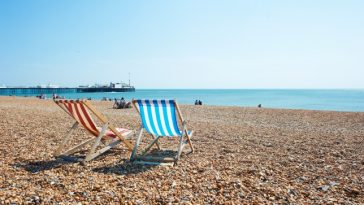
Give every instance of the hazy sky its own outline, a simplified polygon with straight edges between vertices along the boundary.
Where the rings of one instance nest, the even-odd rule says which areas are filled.
[[[82,84],[105,83],[112,81],[127,81],[130,71],[132,83],[138,88],[364,88],[364,1],[339,0],[285,1],[274,0],[268,1],[259,0],[217,1],[207,0],[155,1],[111,1],[71,0],[51,1],[5,0],[0,2],[0,85],[34,85],[50,83],[67,86],[74,86]]]

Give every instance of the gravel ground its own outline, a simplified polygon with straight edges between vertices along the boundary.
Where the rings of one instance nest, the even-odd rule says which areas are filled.
[[[82,151],[67,159],[53,158],[52,153],[74,121],[50,100],[41,100],[32,98],[0,97],[0,204],[108,204],[112,203],[139,204],[260,204],[264,203],[293,204],[364,204],[364,113],[246,108],[240,107],[198,106],[181,106],[181,110],[188,122],[189,128],[195,131],[193,139],[195,152],[189,155],[183,154],[179,164],[175,167],[134,165],[127,161],[130,155],[123,145],[84,165],[76,160],[85,156],[86,151]],[[91,102],[117,126],[137,130],[140,126],[140,121],[136,111],[132,109],[120,110],[112,110],[112,102]],[[81,127],[74,134],[73,144],[90,137]],[[168,147],[177,140],[162,139],[161,144]]]

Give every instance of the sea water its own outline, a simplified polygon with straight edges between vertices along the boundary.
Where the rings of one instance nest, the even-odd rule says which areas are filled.
[[[260,103],[262,107],[271,108],[300,109],[319,110],[348,111],[364,111],[364,90],[330,90],[308,89],[138,89],[134,92],[102,93],[62,93],[61,95],[68,99],[89,98],[95,100],[99,100],[105,97],[111,99],[124,97],[127,100],[134,99],[176,99],[181,104],[194,104],[195,100],[201,100],[204,105],[237,106],[242,106],[255,107]],[[51,98],[51,95],[46,96]]]

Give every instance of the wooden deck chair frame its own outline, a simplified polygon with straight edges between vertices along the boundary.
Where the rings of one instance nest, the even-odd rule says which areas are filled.
[[[182,131],[180,136],[172,136],[175,137],[180,137],[177,153],[174,157],[158,157],[146,156],[149,150],[155,145],[157,146],[157,149],[161,150],[161,146],[158,140],[159,140],[161,136],[156,136],[150,133],[148,133],[152,138],[152,140],[141,153],[137,155],[138,148],[143,135],[144,130],[143,123],[141,123],[141,127],[138,132],[137,139],[132,152],[131,156],[130,161],[140,164],[153,165],[176,165],[179,159],[186,144],[189,144],[190,148],[190,153],[194,153],[194,149],[191,141],[193,133],[192,130],[189,134],[187,128],[187,124],[182,115],[179,107],[176,101],[177,100],[173,100],[174,105],[176,109],[176,113],[180,122],[182,125]],[[137,111],[140,116],[139,105],[136,105],[137,101],[133,98],[132,103],[134,107]]]
[[[67,133],[63,140],[59,146],[54,153],[55,157],[71,155],[87,145],[93,143],[91,148],[83,161],[83,162],[87,162],[93,159],[114,147],[123,142],[130,152],[133,147],[128,139],[133,133],[133,131],[124,138],[121,134],[114,126],[110,124],[106,117],[93,106],[89,101],[85,100],[54,100],[56,104],[68,114],[76,121]],[[101,121],[103,125],[101,130],[97,136],[86,129],[90,134],[95,136],[91,139],[86,140],[75,146],[63,152],[62,151],[71,138],[73,131],[77,128],[80,123],[76,120],[63,104],[64,102],[81,103],[90,111]],[[108,138],[105,134],[109,130],[115,134],[116,138],[112,138],[111,142],[104,144],[101,140]],[[102,142],[105,146],[102,149],[96,150]],[[105,142],[108,140],[104,140]]]

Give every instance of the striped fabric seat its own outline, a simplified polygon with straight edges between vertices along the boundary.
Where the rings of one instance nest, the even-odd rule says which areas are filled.
[[[75,121],[71,128],[64,137],[61,143],[58,147],[56,151],[54,152],[54,156],[66,156],[72,154],[85,147],[92,143],[88,153],[83,160],[83,162],[89,161],[97,157],[121,143],[122,143],[131,151],[133,146],[128,139],[133,133],[133,131],[127,129],[114,127],[105,116],[94,107],[89,101],[85,100],[56,100],[55,98],[54,102],[63,110],[75,120]],[[72,137],[72,133],[80,124],[93,136],[90,138],[66,150],[63,150],[68,147],[69,141]],[[92,117],[93,116],[101,123],[102,127],[97,127],[95,122]]]
[[[60,100],[56,102],[60,105],[63,105],[66,109],[67,113],[72,117],[78,122],[83,125],[84,128],[92,134],[92,135],[97,136],[100,134],[101,128],[96,126],[95,122],[94,121],[87,108],[82,101],[72,100]],[[121,135],[125,136],[131,133],[132,131],[127,129],[121,128],[116,128],[120,133]],[[115,133],[110,130],[108,130],[105,134],[105,136],[112,137],[116,137]]]
[[[141,117],[142,125],[138,133],[134,148],[131,155],[130,160],[137,163],[159,165],[157,164],[171,165],[175,165],[179,159],[186,144],[190,146],[192,154],[193,150],[193,146],[191,140],[194,131],[188,131],[187,123],[183,118],[179,106],[175,100],[147,100],[133,99],[132,103]],[[179,138],[179,143],[177,151],[170,149],[170,147],[166,150],[177,153],[173,157],[165,156],[161,153],[153,157],[154,153],[147,156],[147,154],[155,144],[159,150],[162,150],[159,140],[162,137],[173,137],[175,136]],[[144,129],[150,135],[151,133],[153,139],[142,151],[138,153],[138,150],[143,134]]]
[[[69,101],[65,100],[63,101],[58,101],[59,103],[64,105],[64,106],[67,110],[69,115],[75,119],[78,122],[83,125],[83,127],[87,130],[92,134],[96,136],[99,135],[99,131],[95,124],[93,119],[88,110],[81,101],[75,101],[71,100]]]
[[[182,134],[178,126],[176,114],[176,106],[174,100],[137,100],[137,104],[139,108],[143,126],[148,132],[156,136],[181,136]]]

